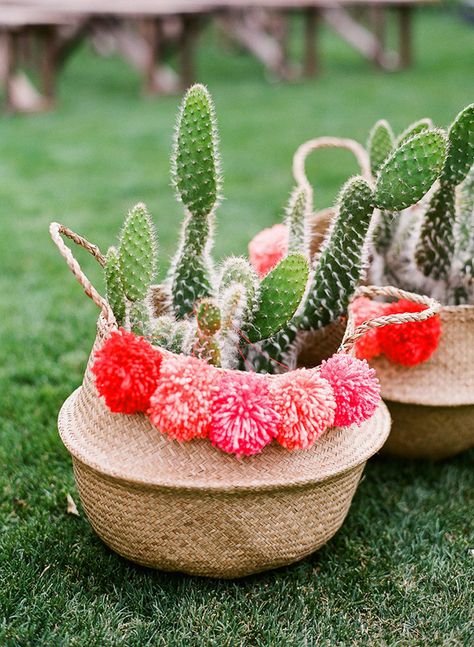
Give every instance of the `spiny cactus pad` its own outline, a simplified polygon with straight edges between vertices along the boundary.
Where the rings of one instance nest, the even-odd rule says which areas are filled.
[[[373,176],[376,176],[380,168],[386,159],[391,153],[394,147],[394,142],[395,140],[393,132],[389,124],[386,120],[379,120],[374,126],[370,132],[367,147],[369,154],[371,169]]]
[[[247,259],[240,257],[231,256],[225,260],[222,266],[219,283],[219,298],[221,299],[227,288],[233,284],[240,284],[244,286],[248,303],[248,307],[249,313],[255,311],[258,305],[260,290],[260,281],[256,272]]]
[[[415,254],[416,263],[421,272],[426,276],[430,276],[435,279],[446,279],[449,275],[455,244],[453,229],[455,218],[455,198],[454,187],[442,183],[432,197],[428,208],[425,214]]]
[[[106,285],[106,298],[116,318],[118,325],[122,325],[125,318],[125,296],[121,280],[121,274],[118,253],[116,247],[110,247],[106,255],[106,260],[104,269]]]
[[[326,243],[315,268],[300,324],[301,329],[318,329],[334,321],[346,311],[349,300],[361,278],[365,261],[364,248],[373,210],[373,193],[367,182],[361,177],[353,177],[345,184],[340,193],[338,213]]]
[[[221,313],[217,304],[212,299],[208,298],[200,301],[197,305],[195,310],[196,312],[196,320],[198,328],[204,335],[213,335],[218,332],[221,326]]]
[[[309,210],[309,198],[308,191],[304,186],[299,186],[294,189],[291,195],[286,212],[285,223],[288,229],[288,253],[305,253],[306,243],[306,221]]]
[[[189,353],[194,336],[192,324],[188,321],[177,321],[172,317],[168,315],[164,315],[154,320],[149,337],[151,343],[155,345],[175,353]]]
[[[414,136],[428,129],[433,129],[433,124],[430,118],[424,118],[415,122],[406,128],[400,135],[397,139],[397,146],[399,146],[403,143],[410,139]]]
[[[455,185],[460,184],[465,178],[474,162],[474,103],[463,109],[456,118],[449,130],[448,137],[449,142],[445,164],[441,176],[440,181],[444,183],[449,183]]]
[[[441,130],[432,129],[421,132],[405,142],[388,157],[380,169],[375,190],[375,203],[380,209],[395,210],[400,210],[412,205],[422,198],[432,185],[438,176],[443,166],[445,158],[446,142],[445,134]]]
[[[279,263],[262,281],[259,308],[255,315],[252,326],[249,330],[248,337],[251,342],[269,338],[286,325],[294,315],[300,303],[306,288],[309,270],[307,261],[302,254],[290,254]]]
[[[191,87],[183,99],[178,119],[173,157],[173,174],[179,197],[190,212],[196,216],[205,216],[212,212],[217,202],[220,187],[217,134],[216,123],[213,104],[210,94],[204,86],[198,84]]]
[[[157,263],[157,244],[153,224],[144,204],[139,203],[129,213],[125,221],[120,235],[119,254],[119,260],[122,283],[126,297],[131,301],[139,301],[144,299],[155,276]]]

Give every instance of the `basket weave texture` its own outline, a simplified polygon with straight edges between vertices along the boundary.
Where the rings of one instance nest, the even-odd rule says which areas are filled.
[[[390,417],[383,403],[374,416],[360,427],[331,429],[310,450],[290,452],[276,444],[269,446],[259,455],[241,461],[214,448],[207,439],[180,444],[171,440],[152,425],[144,415],[112,414],[97,395],[90,371],[94,350],[82,386],[67,399],[59,415],[59,429],[62,440],[72,455],[77,486],[86,513],[93,527],[106,544],[123,556],[140,564],[162,569],[212,577],[233,578],[288,564],[304,557],[328,541],[340,527],[347,513],[366,461],[384,444],[390,428]],[[101,317],[95,349],[99,348],[111,327]]]
[[[387,402],[393,419],[391,434],[384,448],[385,453],[411,458],[425,458],[435,460],[449,457],[474,446],[474,306],[443,306],[440,312],[442,332],[438,348],[429,360],[416,366],[408,368],[391,363],[384,357],[376,358],[371,361],[380,381],[382,395]]]

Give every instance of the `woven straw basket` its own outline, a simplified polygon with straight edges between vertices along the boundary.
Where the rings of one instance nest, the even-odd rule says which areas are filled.
[[[474,446],[474,306],[443,306],[440,311],[442,332],[438,348],[429,360],[416,366],[408,368],[390,363],[384,356],[371,360],[381,383],[382,395],[387,401],[393,420],[392,431],[383,451],[395,455],[413,458],[444,459]]]
[[[359,427],[330,429],[310,450],[290,452],[273,443],[260,454],[243,460],[223,453],[205,439],[181,444],[171,440],[154,427],[144,415],[112,414],[97,395],[90,369],[95,353],[116,325],[110,307],[89,282],[60,235],[64,234],[88,250],[102,263],[104,259],[97,248],[61,225],[52,224],[51,235],[71,269],[87,293],[102,310],[96,339],[82,385],[66,400],[59,414],[59,434],[72,456],[75,478],[85,512],[96,532],[107,545],[122,556],[145,566],[211,577],[234,578],[292,563],[315,551],[332,537],[344,521],[366,462],[385,443],[390,427],[390,416],[382,403],[372,418]]]

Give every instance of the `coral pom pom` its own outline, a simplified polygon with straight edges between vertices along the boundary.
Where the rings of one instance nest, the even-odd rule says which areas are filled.
[[[393,362],[406,366],[413,366],[429,359],[438,346],[441,333],[441,323],[438,315],[421,322],[412,322],[401,324],[392,324],[379,330],[379,341],[382,352]],[[420,312],[426,309],[426,306],[406,300],[401,300],[389,305],[388,313]]]
[[[358,297],[353,302],[351,307],[354,317],[355,327],[366,321],[383,315],[388,313],[388,309],[390,304],[375,302],[366,297]],[[381,354],[381,349],[378,334],[380,329],[374,328],[366,333],[356,341],[356,358],[369,360],[376,356]]]
[[[307,449],[323,434],[325,430],[333,424],[336,407],[333,391],[328,382],[320,376],[317,370],[298,369],[273,378],[270,388],[272,406],[279,416],[280,420],[276,439],[283,446],[290,450],[297,449]]]
[[[96,378],[95,383],[99,394],[103,396],[109,409],[115,413],[131,414],[146,411],[149,405],[150,398],[156,387],[159,378],[162,355],[144,339],[124,330],[113,331],[100,350],[96,353],[92,371]]]
[[[152,423],[163,432],[167,433],[171,438],[181,441],[187,441],[197,437],[207,437],[210,426],[210,403],[218,387],[219,377],[219,372],[201,360],[192,357],[180,355],[164,357],[161,369],[161,379],[151,398],[148,414]]]
[[[265,229],[258,233],[250,242],[248,246],[249,256],[250,263],[262,278],[272,270],[288,251],[288,228],[283,224],[277,224],[272,227]]]
[[[225,452],[240,455],[250,455],[258,453],[276,436],[279,419],[269,402],[269,391],[267,379],[252,373],[228,373],[222,378],[219,391],[212,404],[212,424],[209,437],[213,444]]]
[[[375,374],[375,370],[370,368],[366,360],[357,359],[345,354],[336,354],[321,364],[320,375],[328,381],[333,389],[336,402],[336,411],[334,421],[334,426],[348,426],[355,423],[359,425],[374,414],[380,402],[380,386]]]

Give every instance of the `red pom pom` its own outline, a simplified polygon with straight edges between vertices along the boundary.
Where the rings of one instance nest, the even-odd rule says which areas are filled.
[[[115,413],[131,414],[146,411],[149,405],[150,398],[156,387],[159,378],[162,355],[144,339],[124,330],[113,331],[100,350],[96,353],[92,370],[95,377],[95,383],[99,394],[103,396],[109,409]]]
[[[187,441],[197,437],[207,437],[210,427],[210,404],[218,388],[220,372],[203,361],[193,357],[178,355],[171,355],[164,358],[161,369],[161,378],[157,387],[151,398],[148,414],[152,423],[163,432],[167,433],[171,438],[181,441]]]
[[[321,364],[320,371],[321,376],[329,382],[333,389],[336,402],[336,411],[334,421],[334,426],[348,426],[352,424],[359,425],[374,414],[380,402],[380,386],[374,369],[370,368],[366,360],[362,360],[340,353],[333,356]]]
[[[358,297],[352,303],[351,307],[354,317],[355,327],[371,319],[388,314],[387,310],[391,304],[376,302],[366,297]],[[381,354],[381,350],[378,335],[380,329],[375,328],[370,330],[357,340],[355,346],[357,358],[369,360]]]
[[[276,440],[283,446],[290,450],[297,449],[307,449],[323,434],[325,430],[333,424],[336,405],[332,388],[327,381],[320,376],[317,370],[298,369],[272,378],[270,389],[272,406],[280,418]]]
[[[250,242],[248,246],[249,256],[250,262],[261,278],[270,272],[285,255],[288,249],[288,228],[283,224],[277,224],[272,227],[265,229],[258,233]]]
[[[429,359],[438,346],[441,333],[441,325],[439,316],[434,316],[422,322],[411,322],[403,324],[392,324],[379,329],[379,341],[382,352],[393,362],[406,366],[414,366]],[[426,309],[426,306],[406,300],[401,300],[390,305],[387,311],[389,314],[409,312],[420,312]]]
[[[276,436],[278,424],[278,417],[269,402],[269,388],[267,379],[254,373],[244,373],[233,372],[224,375],[221,381],[219,391],[212,404],[212,425],[209,433],[209,437],[213,444],[225,452],[240,455],[250,455],[258,453]]]

